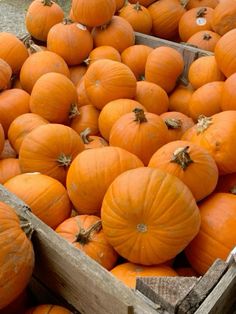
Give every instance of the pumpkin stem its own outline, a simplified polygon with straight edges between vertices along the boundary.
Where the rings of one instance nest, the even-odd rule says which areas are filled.
[[[62,154],[58,157],[57,161],[59,164],[59,166],[68,167],[69,167],[72,161],[72,156],[68,155],[65,155],[64,153],[60,153]]]
[[[20,216],[19,219],[20,217],[20,226],[21,228],[29,239],[33,238],[32,237],[32,233],[33,235],[34,230],[31,223],[26,219],[24,217]]]
[[[190,156],[188,152],[189,146],[185,146],[187,147],[182,147],[175,150],[173,154],[172,158],[170,162],[175,163],[176,163],[184,170],[186,170],[189,165],[189,164],[193,163],[193,161]]]
[[[138,232],[142,233],[146,233],[148,229],[146,224],[142,223],[139,224],[138,223],[136,227],[138,231]]]
[[[79,242],[82,245],[84,245],[90,242],[91,241],[91,237],[93,233],[97,232],[98,233],[102,228],[102,224],[101,220],[99,220],[94,224],[92,225],[86,230],[82,228],[81,229],[79,233],[76,237],[76,238],[75,242]]]
[[[168,118],[164,121],[168,128],[169,129],[176,129],[181,128],[182,124],[182,121],[179,119],[172,118]]]
[[[188,79],[183,76],[180,76],[177,81],[177,84],[181,84],[185,86],[188,86],[189,84],[189,83]]]
[[[62,22],[62,24],[67,25],[73,24],[74,22],[69,18],[64,18]]]
[[[236,195],[236,185],[234,185],[229,191],[230,193]]]
[[[87,128],[81,132],[80,135],[84,143],[84,144],[88,144],[94,140],[89,137],[89,136],[91,133],[91,129],[89,128]]]
[[[136,121],[140,123],[147,122],[146,116],[145,115],[143,109],[139,108],[136,108],[132,111],[135,113],[135,117],[134,121]]]
[[[91,60],[89,57],[87,58],[83,61],[88,67],[89,65]]]
[[[145,76],[144,75],[140,75],[139,80],[140,81],[145,81]]]
[[[203,17],[207,14],[207,9],[205,6],[204,8],[200,8],[197,12],[196,14],[196,18]]]
[[[180,4],[184,9],[186,7],[189,1],[190,0],[180,0]]]
[[[42,4],[45,6],[52,6],[53,5],[53,1],[51,0],[42,0]]]
[[[138,12],[138,11],[142,11],[142,8],[138,1],[134,4],[133,8]]]
[[[213,37],[208,33],[204,33],[203,36],[203,40],[207,40],[207,41],[211,39]]]
[[[77,104],[72,104],[69,112],[69,119],[73,119],[74,118],[80,114],[78,108],[77,109]]]
[[[204,132],[213,122],[212,123],[212,119],[211,117],[207,117],[203,115],[201,115],[198,117],[198,121],[196,125],[197,134]]]

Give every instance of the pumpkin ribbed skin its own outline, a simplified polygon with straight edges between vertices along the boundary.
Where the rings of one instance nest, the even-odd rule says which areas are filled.
[[[102,266],[108,270],[113,268],[118,258],[118,254],[114,250],[105,237],[103,232],[100,218],[96,216],[92,215],[79,215],[74,217],[69,218],[60,224],[55,230],[58,234],[64,238],[93,259]]]
[[[58,4],[53,1],[49,0],[35,0],[31,2],[28,8],[25,19],[25,24],[28,31],[33,37],[41,41],[45,41],[46,43],[48,33],[52,26],[63,21],[64,15],[62,8]]]
[[[181,84],[177,86],[169,96],[169,111],[176,111],[184,114],[188,116],[189,116],[189,111],[188,104],[192,94],[194,90],[190,83],[186,86]]]
[[[50,30],[47,37],[47,46],[48,50],[54,52],[62,57],[66,62],[70,66],[74,65],[78,65],[86,59],[93,48],[93,41],[92,37],[90,33],[85,26],[76,23],[72,23],[64,19],[64,22],[54,25]]]
[[[198,48],[209,51],[214,52],[215,47],[217,43],[221,37],[220,35],[214,32],[207,30],[209,31],[200,31],[191,36],[187,41],[187,43],[194,45],[196,45]]]
[[[14,209],[2,202],[0,202],[0,218],[1,222],[0,226],[0,239],[1,255],[0,266],[1,270],[0,275],[0,309],[2,309],[8,305],[22,293],[30,281],[32,275],[34,264],[34,254],[33,247],[31,242],[21,228],[19,219]]]
[[[89,0],[91,1],[83,0],[73,0],[72,3],[72,8],[74,20],[84,25],[92,27],[100,26],[105,24],[109,22],[112,18],[112,17],[115,13],[116,8],[116,4],[115,0]]]
[[[2,59],[0,59],[0,91],[4,90],[10,87],[10,82],[12,74],[12,70],[10,66],[7,62]]]
[[[120,280],[126,285],[131,288],[135,289],[136,285],[136,278],[138,277],[142,277],[155,276],[153,277],[162,276],[178,276],[178,274],[170,267],[165,265],[151,266],[147,266],[130,263],[124,263],[119,265],[118,265],[111,270],[110,272],[119,280]]]
[[[160,169],[176,176],[187,185],[193,194],[194,198],[199,201],[212,193],[216,186],[218,178],[218,170],[215,162],[211,155],[206,150],[199,146],[188,141],[182,141],[174,141],[165,145],[158,149],[151,159],[148,166],[151,167]]]
[[[42,304],[44,305],[39,305],[32,308],[28,310],[25,314],[60,314],[72,314],[72,312],[65,308],[61,306],[49,304]]]
[[[101,212],[101,216],[104,233],[110,243],[119,254],[131,262],[146,265],[155,265],[163,263],[173,258],[186,247],[199,231],[200,223],[200,216],[198,208],[192,194],[185,184],[176,177],[158,169],[153,169],[145,167],[131,170],[125,172],[116,178],[109,187],[104,197]]]
[[[236,196],[228,193],[214,193],[202,202],[199,206],[201,218],[201,226],[198,234],[185,250],[185,253],[191,265],[200,275],[204,274],[217,258],[225,260],[230,252],[235,247],[236,227],[236,220],[235,216],[236,206]]]
[[[0,183],[3,184],[8,180],[13,177],[20,174],[21,172],[19,162],[20,161],[16,158],[8,158],[0,160]]]
[[[236,13],[236,5],[235,1],[231,0],[223,0],[225,1],[220,1],[220,2],[216,7],[214,11],[212,20],[211,25],[212,25],[212,29],[216,32],[221,36],[225,34],[236,27],[235,15]]]
[[[29,133],[25,138],[21,146],[19,153],[19,159],[22,172],[33,172],[37,171],[43,174],[49,175],[63,183],[65,182],[67,171],[70,164],[77,154],[84,150],[84,145],[79,135],[74,130],[67,126],[59,124],[52,123],[39,126]]]
[[[41,51],[31,55],[24,63],[21,70],[20,75],[20,82],[24,90],[31,93],[34,85],[39,78],[44,74],[51,72],[61,73],[69,78],[70,77],[70,73],[67,65],[63,58],[53,52],[49,51]]]
[[[221,101],[220,106],[223,111],[228,110],[235,110],[236,108],[236,103],[235,105],[236,97],[235,89],[236,87],[236,73],[233,74],[227,78],[222,87],[222,97]]]
[[[194,126],[186,131],[181,139],[193,142],[199,145],[208,150],[215,160],[217,164],[220,174],[226,174],[236,172],[236,157],[234,139],[234,135],[236,131],[236,111],[224,111],[214,115],[210,117],[200,117],[198,123]]]
[[[84,82],[86,93],[89,99],[93,105],[99,109],[101,109],[110,101],[121,98],[133,98],[135,94],[136,90],[136,79],[132,71],[126,65],[119,62],[107,59],[102,59],[93,63],[88,69],[84,77]]]
[[[105,195],[106,191],[111,183],[118,175],[127,170],[143,166],[142,162],[134,155],[120,148],[108,146],[110,147],[106,147],[86,150],[78,155],[74,160],[71,165],[68,172],[66,184],[69,196],[75,208],[79,214],[91,214],[100,215],[100,210],[104,195]],[[97,182],[101,182],[98,185]]]
[[[27,49],[24,45],[14,34],[6,32],[0,32],[0,58],[7,62],[10,66],[12,70],[14,74],[20,73],[19,72],[23,64],[28,57],[29,55]]]

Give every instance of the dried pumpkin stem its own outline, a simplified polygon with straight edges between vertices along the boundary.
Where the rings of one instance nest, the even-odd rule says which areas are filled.
[[[80,115],[80,113],[78,109],[77,104],[72,104],[69,112],[69,119],[72,119],[79,115]]]
[[[45,6],[52,6],[53,5],[53,1],[51,0],[42,0],[42,4]]]
[[[203,115],[200,115],[198,118],[198,123],[197,121],[196,128],[197,134],[199,134],[205,131],[213,122],[211,117],[207,117]]]
[[[180,0],[180,3],[183,8],[185,8],[187,5],[189,1],[190,0]]]
[[[82,245],[84,245],[90,242],[91,241],[91,237],[93,233],[98,232],[102,229],[102,224],[101,220],[99,220],[94,224],[92,225],[86,230],[82,228],[81,229],[79,233],[76,237],[76,241],[74,242],[78,242]]]
[[[21,228],[29,239],[33,238],[32,237],[32,235],[34,231],[32,224],[26,219],[24,217],[20,216],[20,226]]]
[[[136,121],[140,123],[147,122],[146,116],[145,115],[143,109],[139,108],[136,108],[132,111],[135,113],[135,117],[134,121]]]
[[[67,25],[73,24],[74,22],[69,18],[64,18],[62,22],[62,24]]]
[[[59,166],[65,167],[69,167],[72,161],[72,157],[70,155],[66,155],[63,153],[58,157],[57,161],[59,164]]]
[[[80,133],[80,137],[81,137],[84,143],[84,144],[88,144],[94,140],[89,137],[89,136],[91,133],[91,129],[89,128],[87,128]]]
[[[208,33],[204,33],[203,36],[203,40],[207,40],[207,41],[211,39],[213,37]]]
[[[171,118],[169,118],[165,120],[165,124],[167,125],[168,129],[176,129],[181,128],[182,124],[182,121],[179,119]]]
[[[142,11],[142,8],[140,4],[138,3],[140,2],[136,2],[134,6],[133,7],[137,12],[140,11]]]
[[[188,152],[189,146],[187,146],[185,147],[179,148],[174,151],[171,161],[172,163],[176,163],[184,170],[186,170],[188,166],[192,163],[193,163],[193,161],[190,156]]]
[[[205,6],[204,8],[200,8],[197,12],[196,14],[196,18],[203,17],[207,14],[207,9]]]

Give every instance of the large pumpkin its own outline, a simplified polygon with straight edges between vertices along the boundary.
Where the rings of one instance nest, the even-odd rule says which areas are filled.
[[[118,175],[127,170],[143,166],[142,162],[134,155],[120,148],[107,146],[102,148],[92,149],[85,150],[75,158],[70,167],[67,176],[66,185],[69,196],[75,208],[79,214],[94,214],[99,216],[103,198],[110,184]]]
[[[0,268],[1,269],[0,276],[0,310],[7,306],[23,292],[30,280],[32,275],[34,264],[34,253],[32,244],[22,229],[25,222],[21,223],[13,208],[0,201],[0,219],[1,223],[0,234],[0,245],[1,249]],[[30,226],[28,222],[28,227]]]
[[[11,83],[12,70],[10,66],[7,62],[2,59],[0,59],[0,92],[10,87]]]
[[[218,178],[218,170],[215,162],[211,155],[204,149],[198,145],[195,144],[188,141],[174,141],[167,144],[158,149],[151,159],[148,166],[151,167],[160,169],[176,176],[184,182],[188,186],[196,200],[199,201],[213,192],[216,186]]]
[[[136,79],[132,71],[126,65],[119,62],[107,59],[102,59],[93,63],[88,69],[84,76],[85,89],[88,96],[93,105],[99,109],[102,109],[109,101],[121,98],[133,98],[135,94],[136,90]]]
[[[120,147],[134,154],[140,158],[145,165],[147,165],[151,157],[155,152],[160,147],[168,142],[168,131],[167,127],[162,119],[158,115],[148,112],[144,113],[143,109],[135,108],[132,113],[128,113],[120,117],[114,124],[110,132],[109,141],[110,145]]]
[[[29,309],[25,314],[60,314],[71,314],[73,313],[64,307],[56,305],[50,304],[40,304],[42,305],[38,305]]]
[[[198,234],[185,250],[188,259],[191,265],[200,275],[204,274],[217,258],[225,260],[230,252],[236,246],[236,214],[235,216],[236,208],[236,195],[225,193],[214,193],[201,203],[199,206],[201,218],[201,226]]]
[[[39,126],[29,133],[25,138],[21,146],[19,153],[19,159],[22,172],[37,172],[37,171],[50,176],[64,183],[66,178],[67,171],[73,159],[84,149],[84,145],[79,135],[74,130],[67,126],[58,124],[51,123]]]
[[[217,164],[220,174],[226,174],[236,172],[236,155],[234,138],[236,130],[236,111],[225,111],[216,114],[210,117],[199,116],[198,123],[191,128],[186,131],[182,137],[183,140],[191,141],[199,145],[208,150],[215,160]]]
[[[114,266],[118,258],[118,254],[114,250],[105,237],[102,228],[102,224],[100,218],[96,216],[92,215],[77,215],[77,216],[69,218],[63,222],[57,227],[55,231],[61,236],[71,243],[71,244],[85,253],[105,268],[109,270]]]
[[[35,0],[31,2],[28,8],[25,19],[25,24],[28,31],[35,39],[46,42],[48,33],[52,26],[63,21],[64,15],[62,8],[55,2],[51,0]]]
[[[130,170],[123,173],[114,180],[109,187],[104,197],[101,212],[101,216],[104,233],[110,243],[119,254],[131,262],[146,265],[155,265],[163,263],[171,259],[181,252],[198,233],[200,226],[200,216],[198,208],[192,194],[185,184],[176,177],[161,170],[142,167],[141,168]]]

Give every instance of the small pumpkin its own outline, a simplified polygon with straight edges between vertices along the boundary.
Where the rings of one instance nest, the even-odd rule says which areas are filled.
[[[73,313],[64,307],[56,305],[50,304],[40,304],[42,305],[38,305],[29,309],[28,310],[25,314],[49,314],[47,313],[54,314],[71,314]]]
[[[169,111],[174,111],[182,113],[188,116],[189,116],[189,109],[188,104],[192,94],[194,90],[191,84],[183,85],[185,84],[180,84],[176,86],[176,87],[173,91],[169,96]]]
[[[85,61],[87,65],[89,65],[96,61],[100,59],[108,59],[121,62],[121,56],[117,49],[113,48],[115,47],[107,46],[101,46],[94,48],[90,53],[88,57]]]
[[[217,42],[218,42],[221,37],[220,35],[212,31],[208,30],[209,31],[200,31],[192,35],[187,41],[187,43],[194,45],[201,49],[209,51],[214,52],[215,47]]]
[[[77,84],[76,88],[78,99],[78,107],[80,107],[88,105],[92,105],[91,101],[90,100],[87,95],[84,83],[84,75]]]
[[[20,161],[16,158],[6,158],[1,160],[0,161],[0,183],[3,184],[8,180],[13,177],[20,174],[21,172],[19,162]]]
[[[0,92],[10,87],[11,83],[12,70],[10,66],[7,62],[2,59],[0,59]]]
[[[84,143],[85,147],[85,149],[99,148],[100,147],[108,146],[108,144],[103,138],[99,136],[91,135],[91,130],[88,128],[87,128],[81,132],[80,135]]]

